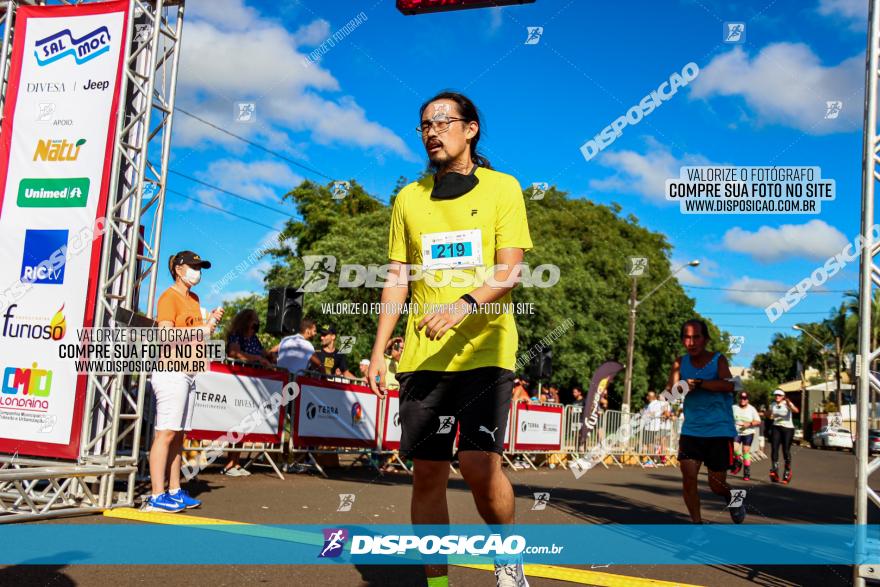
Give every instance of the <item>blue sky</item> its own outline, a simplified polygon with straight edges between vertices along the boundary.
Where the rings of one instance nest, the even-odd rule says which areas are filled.
[[[419,103],[441,89],[452,88],[470,95],[484,116],[482,147],[496,168],[515,175],[523,186],[544,180],[575,197],[602,203],[616,202],[648,228],[668,234],[676,264],[700,258],[701,266],[678,274],[701,313],[746,342],[734,363],[747,365],[777,331],[791,333],[793,323],[822,319],[858,281],[855,261],[772,325],[762,309],[781,294],[761,290],[787,290],[858,235],[866,11],[863,0],[790,0],[713,3],[684,0],[601,3],[559,0],[540,0],[530,5],[405,17],[395,10],[393,0],[279,3],[236,0],[215,0],[188,6],[176,105],[285,156],[288,160],[260,151],[181,114],[175,117],[171,169],[281,209],[280,196],[303,179],[328,180],[289,162],[296,161],[335,179],[357,179],[371,193],[385,202],[399,176],[415,177],[423,167],[423,152],[415,128]],[[698,164],[820,166],[824,177],[836,180],[837,198],[816,215],[685,215],[663,197],[664,180],[676,176],[681,165]],[[207,307],[240,294],[261,291],[266,261],[255,264],[214,295],[210,285],[247,258],[286,218],[171,174],[168,187],[265,225],[252,224],[169,193],[162,244],[162,256],[192,247],[215,264],[198,289]],[[579,147],[691,61],[699,66],[701,75],[588,162]],[[362,10],[367,19],[307,68],[302,60]],[[745,44],[723,43],[724,22],[746,22]],[[256,122],[235,122],[235,102],[255,102]],[[825,119],[827,100],[844,103],[837,119]],[[527,27],[544,27],[540,42],[526,46]],[[159,290],[171,284],[163,271]]]

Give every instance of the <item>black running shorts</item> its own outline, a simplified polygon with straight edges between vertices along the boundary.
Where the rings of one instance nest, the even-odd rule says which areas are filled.
[[[694,460],[704,462],[708,470],[714,472],[727,471],[733,463],[733,439],[726,437],[699,437],[687,435],[681,435],[679,441],[678,460]]]
[[[497,367],[485,367],[465,371],[455,372],[421,371],[398,373],[396,377],[400,386],[400,420],[402,431],[400,451],[405,458],[438,461],[451,461],[457,428],[460,432],[458,451],[481,451],[502,453],[507,419],[512,393],[514,375],[512,371]]]

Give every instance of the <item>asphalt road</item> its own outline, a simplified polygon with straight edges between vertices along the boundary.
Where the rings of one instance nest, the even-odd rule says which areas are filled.
[[[397,473],[380,476],[363,468],[332,470],[328,480],[313,474],[289,475],[283,482],[265,468],[258,468],[251,477],[231,478],[204,472],[188,489],[205,503],[189,514],[259,524],[388,523],[409,523],[410,477]],[[618,468],[592,470],[580,481],[564,470],[508,471],[516,492],[517,522],[535,524],[676,523],[688,520],[680,495],[679,471],[671,467],[650,469]],[[178,585],[197,586],[306,584],[311,587],[362,586],[424,586],[421,567],[331,566],[226,566],[219,565],[189,566],[28,566],[0,568],[0,586],[65,585]],[[734,481],[734,487],[749,487],[749,517],[745,523],[852,523],[854,484],[854,458],[850,453],[794,448],[794,480],[788,487],[768,482],[769,461],[753,464],[753,482]],[[772,586],[803,585],[841,586],[851,584],[851,568],[838,566],[764,567],[734,565],[690,566],[655,565],[651,566],[613,566],[596,570],[623,575],[711,586],[767,585]],[[460,477],[451,478],[448,497],[453,523],[481,523],[466,486]],[[450,567],[450,584],[458,586],[495,585],[490,572]],[[708,522],[731,523],[723,504],[708,492],[702,475],[703,516]],[[532,511],[533,492],[550,491],[550,502],[544,511]],[[74,522],[121,523],[101,516],[56,520],[37,523],[62,524]],[[351,512],[336,512],[340,493],[353,493],[357,496]],[[535,578],[529,580],[533,587],[563,586],[563,581]]]

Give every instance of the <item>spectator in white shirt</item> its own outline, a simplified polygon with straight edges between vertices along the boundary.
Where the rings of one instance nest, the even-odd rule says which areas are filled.
[[[665,462],[665,444],[661,430],[665,429],[664,423],[671,415],[669,403],[658,399],[654,390],[647,393],[645,406],[642,411],[643,429],[645,432],[645,446],[643,449],[651,455],[656,455],[661,457],[661,462]],[[650,456],[645,463],[646,466],[654,466],[655,464]]]
[[[314,338],[317,332],[316,322],[309,318],[302,318],[299,333],[282,339],[271,352],[277,354],[277,365],[288,370],[293,377],[306,370],[320,370],[321,366],[317,359],[313,359],[315,350],[309,339]]]

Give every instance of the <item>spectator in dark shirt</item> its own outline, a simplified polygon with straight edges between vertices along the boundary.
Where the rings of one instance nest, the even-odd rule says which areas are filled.
[[[236,314],[226,334],[226,352],[228,358],[247,362],[258,363],[264,366],[271,366],[269,358],[257,336],[260,324],[256,311],[252,309],[243,309]]]
[[[257,336],[260,324],[256,311],[248,308],[238,312],[233,319],[226,334],[226,352],[228,358],[253,363],[257,363],[263,366],[271,366],[264,348]],[[221,473],[230,477],[249,476],[250,472],[240,466],[240,451],[229,451],[227,462]]]
[[[345,354],[338,352],[335,347],[336,335],[335,327],[328,325],[323,325],[319,331],[322,350],[316,351],[315,355],[322,366],[322,371],[327,375],[341,376],[353,379],[357,378],[348,370],[347,360]]]
[[[580,387],[576,386],[572,388],[572,396],[574,404],[581,404],[583,401],[583,393]]]

